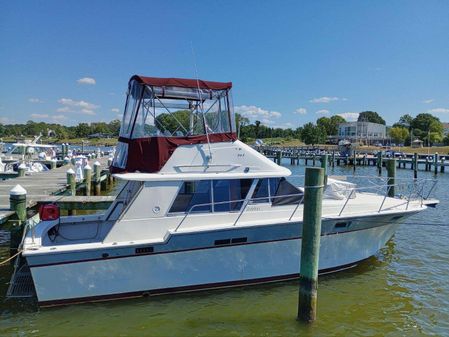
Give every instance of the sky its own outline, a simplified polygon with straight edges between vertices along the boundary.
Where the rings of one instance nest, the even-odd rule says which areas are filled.
[[[134,74],[159,77],[197,78],[215,81],[232,81],[235,111],[269,126],[294,128],[323,116],[341,115],[349,120],[356,118],[359,111],[375,110],[391,125],[403,114],[432,113],[444,122],[449,121],[449,1],[367,1],[193,1],[101,1],[97,0],[57,1],[20,1],[0,0],[0,123],[21,123],[29,120],[51,122],[72,125],[82,122],[110,121],[120,117],[123,111],[128,80]]]

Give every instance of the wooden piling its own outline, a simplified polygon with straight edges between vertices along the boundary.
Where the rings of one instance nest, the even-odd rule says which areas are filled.
[[[97,196],[101,195],[101,165],[97,160],[94,164],[94,177],[95,191],[95,195],[97,195]]]
[[[281,163],[282,155],[281,151],[278,151],[276,154],[276,162],[279,166]]]
[[[353,170],[355,173],[356,169],[357,162],[356,160],[357,156],[356,158],[357,155],[355,149],[353,152]]]
[[[443,173],[445,172],[445,157],[441,157],[440,162],[440,172]]]
[[[91,188],[92,172],[92,168],[88,165],[87,164],[84,168],[84,174],[85,190],[85,194],[86,196],[90,196],[91,194]]]
[[[51,169],[55,169],[57,166],[57,161],[56,159],[52,159],[51,162],[50,166],[51,164]]]
[[[388,196],[390,197],[394,197],[395,195],[395,186],[396,164],[396,159],[392,158],[386,160],[386,166],[388,178],[387,182],[388,184]]]
[[[321,227],[322,200],[324,177],[324,170],[321,168],[306,168],[305,179],[305,183],[303,221],[300,272],[299,291],[298,320],[303,321],[308,323],[313,322],[316,318],[317,291],[319,254]]]
[[[328,165],[329,161],[328,157],[329,157],[327,153],[321,156],[321,168],[323,168],[324,172],[324,185],[327,185],[328,173]]]
[[[332,151],[332,160],[331,158],[332,162],[332,166],[334,169],[335,165],[335,151]]]
[[[70,192],[70,195],[75,196],[76,194],[76,179],[75,181],[76,176],[75,172],[71,167],[68,171],[67,169],[66,175],[68,188]]]
[[[413,160],[414,179],[417,179],[418,163],[418,155],[415,151],[414,155]]]
[[[26,172],[27,168],[26,164],[22,163],[18,166],[18,177],[24,177]]]
[[[434,174],[437,175],[438,173],[438,168],[439,158],[439,154],[436,152],[434,155]]]
[[[377,164],[378,174],[381,175],[382,173],[382,154],[380,150],[377,154]]]
[[[10,190],[9,196],[10,206],[10,210],[15,211],[18,221],[13,223],[13,226],[10,231],[10,255],[12,256],[17,253],[18,246],[20,245],[22,237],[24,225],[27,217],[27,204],[26,199],[27,191],[19,184]]]

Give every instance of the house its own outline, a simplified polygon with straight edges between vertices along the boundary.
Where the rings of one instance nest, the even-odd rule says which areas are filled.
[[[413,148],[422,148],[423,146],[423,141],[419,139],[414,139],[416,140],[412,141],[411,146]]]
[[[385,143],[387,136],[386,126],[382,124],[375,123],[362,121],[357,121],[355,122],[347,122],[339,124],[338,135],[339,140],[345,139],[354,142],[365,143],[363,144]]]

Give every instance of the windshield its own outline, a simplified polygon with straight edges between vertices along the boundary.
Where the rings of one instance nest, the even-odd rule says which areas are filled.
[[[131,81],[120,133],[120,137],[131,138],[139,138],[160,136],[171,137],[183,137],[195,135],[200,135],[216,133],[224,133],[235,132],[235,124],[231,98],[230,89],[220,90],[174,87],[158,87],[145,85],[135,81]]]

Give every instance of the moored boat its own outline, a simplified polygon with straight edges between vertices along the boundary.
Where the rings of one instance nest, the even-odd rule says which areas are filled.
[[[114,202],[104,214],[61,217],[56,205],[46,205],[41,209],[39,222],[28,230],[22,243],[24,266],[30,270],[38,302],[42,305],[53,305],[206,289],[270,282],[295,278],[299,275],[303,204],[303,190],[288,181],[291,171],[276,164],[237,139],[231,94],[232,84],[191,79],[133,76],[130,81],[119,141],[111,168],[116,177],[126,182]],[[319,269],[323,272],[345,269],[377,253],[392,236],[402,220],[427,208],[422,193],[401,198],[388,196],[329,179],[322,208],[323,216]]]

